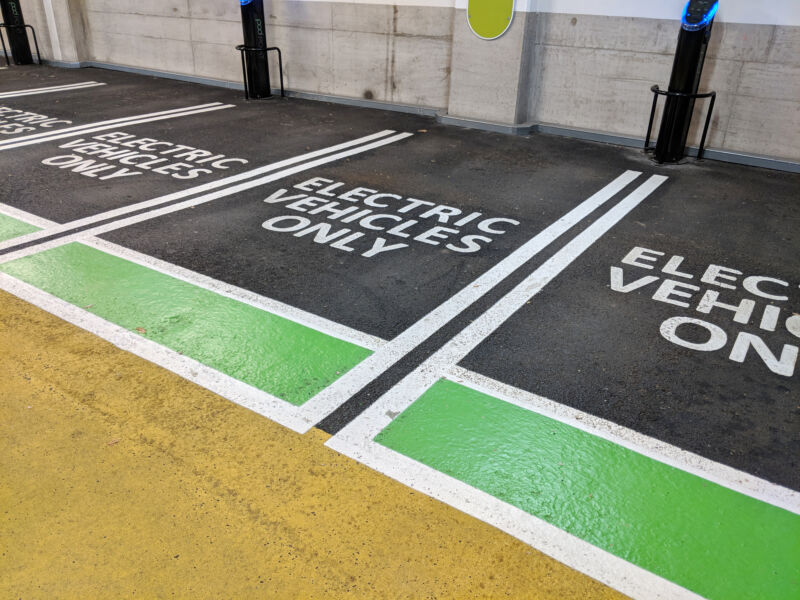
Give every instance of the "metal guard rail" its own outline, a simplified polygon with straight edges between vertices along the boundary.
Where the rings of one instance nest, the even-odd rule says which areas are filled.
[[[41,54],[39,49],[37,36],[35,30],[32,26],[27,24],[23,25],[7,25],[4,23],[0,23],[0,29],[30,29],[32,33],[37,55],[37,62],[40,66],[42,63],[41,58]],[[9,55],[2,32],[0,32],[0,42],[2,45],[3,52],[6,62],[6,66],[10,66]]]
[[[696,99],[711,98],[710,102],[697,157],[698,161],[702,159],[704,152],[707,135],[709,129],[717,95],[715,91],[704,93],[691,94],[661,90],[658,85],[654,85],[650,88],[654,95],[645,144],[645,151],[651,150],[650,143],[652,128],[655,116],[659,95],[668,96],[689,98]]]
[[[241,58],[243,74],[245,97],[248,101],[250,97],[249,88],[249,81],[247,76],[246,61],[246,54],[251,53],[255,53],[259,54],[274,51],[278,52],[281,96],[285,97],[283,77],[282,54],[280,48],[276,47],[270,47],[266,48],[254,47],[243,45],[239,45],[235,47],[241,54]]]

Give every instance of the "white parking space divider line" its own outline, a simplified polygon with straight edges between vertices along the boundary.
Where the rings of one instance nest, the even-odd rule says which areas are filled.
[[[16,246],[59,234],[95,223],[123,216],[130,213],[155,207],[163,204],[203,193],[249,179],[299,163],[344,150],[383,138],[395,133],[393,130],[384,130],[376,133],[286,159],[218,180],[162,196],[59,225],[55,225],[46,229],[0,243],[0,251]]]
[[[0,99],[52,93],[103,86],[107,85],[104,83],[90,81],[80,83],[64,85],[13,91],[5,92],[0,93]]]
[[[370,357],[309,401],[307,405],[316,414],[327,415],[392,366],[511,274],[621,191],[642,174],[635,171],[626,171],[604,188],[570,211],[489,270],[388,343]]]
[[[197,114],[235,107],[234,105],[216,102],[206,104],[125,117],[40,133],[20,137],[0,142],[0,151],[71,137],[102,131],[119,127],[158,121],[166,119]]]
[[[358,445],[371,444],[371,440],[393,420],[388,414],[396,414],[404,410],[453,367],[457,364],[519,309],[559,275],[592,245],[657,189],[667,178],[663,176],[654,175],[574,238],[529,275],[519,284],[452,339],[336,435],[335,439]]]

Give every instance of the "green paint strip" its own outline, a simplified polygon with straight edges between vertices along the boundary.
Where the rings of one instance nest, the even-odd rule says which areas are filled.
[[[709,599],[735,599],[800,598],[800,516],[733,491],[557,421],[455,383],[441,379],[375,438],[376,442],[486,492],[592,544]]]
[[[145,267],[78,243],[72,243],[0,265],[1,271],[118,325],[297,406],[301,405],[371,354],[371,351],[262,310]]]
[[[32,232],[39,231],[39,228],[2,214],[0,214],[0,242],[12,239]]]

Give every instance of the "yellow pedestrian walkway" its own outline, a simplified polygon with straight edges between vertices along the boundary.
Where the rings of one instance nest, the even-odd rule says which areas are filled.
[[[316,429],[302,437],[0,291],[0,508],[0,597],[5,598],[395,598],[455,598],[608,599],[622,596],[485,524],[410,489],[324,447],[325,434]]]

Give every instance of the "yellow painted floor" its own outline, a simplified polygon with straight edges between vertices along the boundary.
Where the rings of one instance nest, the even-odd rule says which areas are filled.
[[[0,291],[0,598],[44,599],[67,598],[299,598],[458,598],[607,599],[623,597],[481,522],[411,490],[324,447],[325,435],[317,429],[302,437]]]

